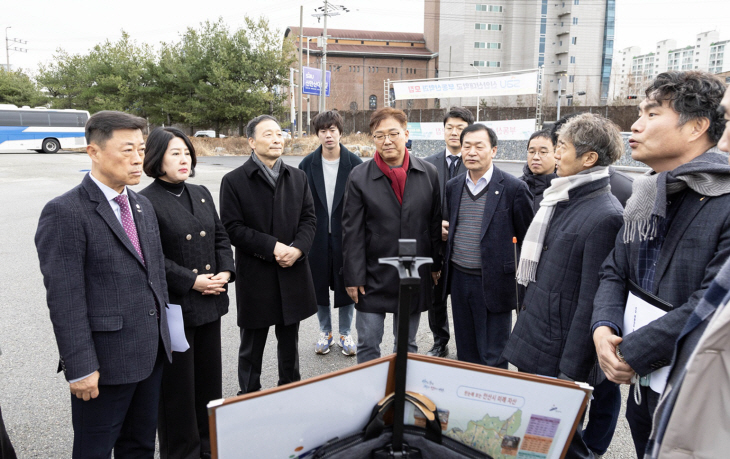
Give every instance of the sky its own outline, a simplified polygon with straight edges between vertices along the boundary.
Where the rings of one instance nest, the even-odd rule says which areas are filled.
[[[8,37],[27,41],[27,45],[11,42],[10,46],[26,48],[28,53],[11,51],[9,56],[12,69],[22,68],[34,75],[40,64],[52,61],[54,53],[60,48],[70,53],[85,53],[95,45],[106,40],[117,41],[124,29],[135,41],[153,44],[174,41],[189,27],[196,27],[205,20],[217,20],[220,16],[232,28],[240,27],[246,15],[253,18],[264,16],[283,34],[286,26],[299,26],[300,6],[304,6],[304,27],[322,27],[312,15],[324,2],[320,0],[219,0],[162,2],[146,0],[127,0],[117,3],[95,0],[0,0],[0,33],[7,32]],[[643,52],[652,51],[658,40],[675,39],[679,48],[694,43],[696,34],[710,30],[719,30],[721,40],[730,39],[730,0],[616,0],[616,32],[614,49],[619,50],[629,46],[640,46]],[[423,32],[424,3],[430,0],[335,0],[335,4],[344,5],[349,11],[328,19],[328,27],[334,28],[410,32]],[[536,0],[485,0],[484,3],[503,4]],[[6,56],[3,52],[0,61],[5,64]],[[581,0],[583,5],[596,0]],[[451,0],[441,0],[444,5]]]

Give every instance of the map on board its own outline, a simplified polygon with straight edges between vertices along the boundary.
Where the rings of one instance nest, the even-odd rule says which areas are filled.
[[[446,435],[452,438],[482,451],[488,454],[494,459],[505,459],[516,456],[517,450],[518,437],[514,436],[521,424],[522,416],[522,410],[517,410],[514,414],[505,420],[486,414],[483,419],[470,421],[465,431],[460,428],[453,428],[447,431]]]

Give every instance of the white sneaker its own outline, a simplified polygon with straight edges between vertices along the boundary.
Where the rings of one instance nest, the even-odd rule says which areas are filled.
[[[315,345],[315,352],[322,355],[326,354],[330,352],[330,347],[333,343],[333,337],[331,332],[327,334],[323,332],[320,332],[318,340]]]
[[[348,356],[352,356],[356,354],[356,346],[350,334],[346,336],[340,336],[338,343],[342,349],[342,353]]]

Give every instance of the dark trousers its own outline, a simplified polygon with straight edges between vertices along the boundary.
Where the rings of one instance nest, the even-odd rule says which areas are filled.
[[[85,401],[71,394],[72,423],[74,431],[73,454],[74,459],[94,458],[105,459],[110,458],[113,449],[115,459],[134,458],[154,458],[155,442],[163,363],[166,358],[162,342],[160,342],[157,358],[153,371],[146,379],[136,383],[113,385],[99,385],[99,397]]]
[[[221,333],[221,321],[219,320],[196,327],[185,327],[185,334],[190,347],[186,352],[173,352],[173,363],[165,361],[163,373],[159,412],[158,429],[161,458],[199,459],[202,453],[211,453],[207,405],[209,401],[222,398]]]
[[[2,416],[2,413],[0,409],[0,459],[16,459],[17,457],[8,435],[6,429]]]
[[[238,373],[240,393],[248,393],[257,391],[261,389],[260,376],[261,376],[263,355],[269,328],[270,327],[258,329],[241,329],[241,343],[239,348]],[[275,332],[277,339],[277,350],[279,379],[278,386],[301,380],[299,368],[298,339],[299,322],[291,325],[275,325]]]
[[[583,440],[588,447],[595,453],[601,455],[605,454],[611,442],[618,420],[621,404],[621,394],[619,386],[607,379],[595,386],[593,393],[593,399],[590,403],[588,415],[588,422],[583,434]]]
[[[501,355],[508,341],[511,327],[511,311],[503,313],[492,313],[487,310],[483,289],[481,276],[469,274],[454,268],[451,277],[451,301],[458,360],[507,369],[508,363]]]
[[[652,429],[653,420],[653,416],[657,406],[660,395],[649,388],[649,387],[632,384],[629,394],[626,411],[626,416],[631,432],[637,455],[638,458],[643,458],[647,447]],[[634,390],[640,390],[641,398],[641,404],[637,405],[634,398]]]
[[[450,338],[448,319],[447,299],[443,298],[444,278],[437,285],[433,286],[433,301],[431,306],[428,310],[428,317],[429,327],[433,335],[434,345],[446,346]]]

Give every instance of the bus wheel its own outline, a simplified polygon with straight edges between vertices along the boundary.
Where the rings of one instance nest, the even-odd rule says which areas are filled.
[[[59,151],[60,149],[60,143],[55,139],[45,139],[42,144],[42,146],[43,152],[48,153],[55,153]]]

